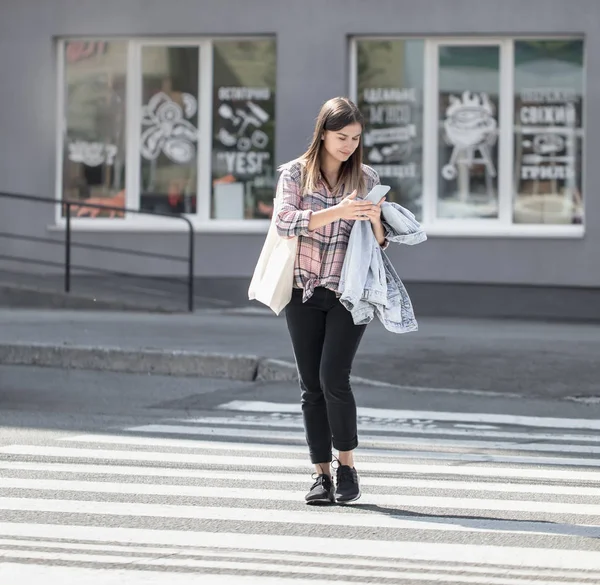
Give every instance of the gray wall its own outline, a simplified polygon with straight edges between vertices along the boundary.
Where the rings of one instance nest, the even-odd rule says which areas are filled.
[[[429,242],[413,249],[392,249],[390,255],[406,281],[497,283],[600,287],[600,199],[594,189],[600,182],[600,167],[594,160],[600,146],[600,6],[596,0],[426,0],[102,0],[21,0],[0,3],[0,190],[53,195],[55,179],[56,91],[56,64],[53,40],[57,36],[277,34],[278,52],[277,119],[277,158],[279,163],[297,156],[306,145],[317,111],[324,100],[348,92],[348,37],[355,34],[472,35],[585,34],[587,67],[586,120],[586,153],[592,153],[585,168],[586,237],[578,240],[554,240],[550,238],[461,238],[431,237]],[[199,234],[197,238],[197,271],[203,275],[243,276],[251,273],[264,237],[260,235],[226,234]],[[16,206],[0,200],[0,230],[62,238],[62,234],[45,229],[54,221],[52,208]],[[149,250],[185,250],[185,240],[178,234],[95,232],[76,235],[77,241],[100,242]],[[0,240],[1,251],[60,259],[60,255],[44,247]],[[153,261],[135,262],[136,270],[167,273],[172,267]],[[128,257],[111,257],[114,269],[134,268]],[[99,259],[84,251],[77,253],[76,261],[98,265]]]

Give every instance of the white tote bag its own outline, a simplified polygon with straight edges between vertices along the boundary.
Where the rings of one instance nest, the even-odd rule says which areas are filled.
[[[292,295],[294,268],[297,250],[298,238],[284,238],[278,235],[275,222],[279,203],[276,197],[274,201],[274,210],[267,236],[257,263],[248,292],[249,300],[257,300],[270,308],[278,315],[289,302]]]

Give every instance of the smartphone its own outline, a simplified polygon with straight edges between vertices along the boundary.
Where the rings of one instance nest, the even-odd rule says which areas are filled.
[[[375,204],[378,204],[381,199],[386,195],[391,188],[390,186],[382,185],[376,185],[368,194],[364,199],[370,201]]]

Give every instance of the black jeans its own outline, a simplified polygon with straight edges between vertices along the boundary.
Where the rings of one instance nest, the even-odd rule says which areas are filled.
[[[350,383],[351,366],[367,325],[356,326],[349,311],[340,303],[333,291],[317,286],[313,295],[306,303],[302,303],[302,290],[294,288],[291,300],[285,310],[287,323],[291,338],[300,380],[302,409],[306,436],[312,463],[323,463],[332,461],[332,446],[341,451],[350,451],[358,446],[356,406]]]

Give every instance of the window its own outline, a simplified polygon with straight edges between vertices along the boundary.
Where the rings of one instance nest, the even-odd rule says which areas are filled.
[[[140,208],[165,213],[196,213],[198,153],[197,143],[200,131],[198,121],[200,47],[150,45],[141,47],[141,98],[139,105],[141,114],[139,155],[140,173]]]
[[[518,223],[541,224],[583,224],[582,175],[583,128],[582,118],[583,106],[583,41],[516,41],[515,45],[514,94],[514,128],[515,186],[513,206],[513,222]]]
[[[64,59],[65,70],[64,81],[62,152],[62,186],[64,197],[73,200],[85,200],[91,203],[122,207],[125,202],[126,163],[125,159],[126,143],[125,115],[127,68],[127,43],[118,41],[65,42]],[[78,216],[115,217],[116,213],[94,209],[73,207],[73,214]]]
[[[275,79],[276,72],[274,42],[262,41],[214,42],[213,119],[212,196],[211,217],[218,219],[245,219],[270,217],[275,186],[274,151]]]
[[[438,113],[438,191],[436,217],[441,218],[498,218],[498,143],[500,74],[500,46],[439,46],[438,69],[438,97],[440,106]]]
[[[63,41],[60,45],[62,79],[60,101],[65,123],[61,137],[59,197],[107,206],[126,207],[165,214],[187,214],[193,221],[265,219],[270,217],[275,179],[274,154],[276,47],[273,38],[207,40],[199,39],[164,39]],[[74,217],[100,219],[147,221],[148,217],[106,210],[97,210],[75,205],[71,208]]]
[[[411,209],[423,222],[430,233],[453,235],[547,235],[582,236],[584,220],[583,193],[583,98],[584,88],[583,41],[576,39],[398,39],[355,39],[352,45],[353,65],[352,91],[366,119],[364,142],[367,162],[380,172],[382,182],[392,187],[392,199]],[[390,119],[385,118],[391,104]]]
[[[382,182],[392,187],[387,197],[389,201],[395,201],[411,209],[418,218],[421,214],[422,176],[423,100],[423,40],[367,40],[357,43],[358,90],[357,104],[365,116],[365,127],[364,139],[365,159],[379,174]]]

